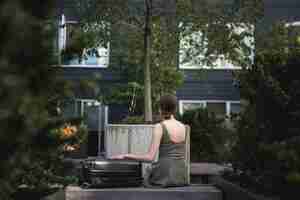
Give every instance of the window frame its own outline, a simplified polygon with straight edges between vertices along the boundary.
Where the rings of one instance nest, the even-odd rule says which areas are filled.
[[[179,113],[181,116],[184,112],[183,111],[183,104],[186,103],[192,103],[190,104],[197,103],[203,103],[204,106],[202,107],[207,108],[207,103],[225,103],[225,107],[226,117],[230,117],[231,115],[231,104],[237,103],[241,105],[241,101],[233,100],[179,100]]]
[[[102,103],[95,99],[85,99],[77,98],[74,100],[74,104],[75,108],[74,111],[75,113],[79,113],[81,117],[82,116],[84,115],[84,103],[90,104],[89,103],[92,105],[95,105],[100,106],[101,104]],[[80,109],[79,111],[81,112],[78,112],[77,103],[80,103]]]
[[[194,104],[192,103],[199,104],[203,104],[204,109],[206,106],[206,101],[204,100],[179,100],[179,112],[182,116],[183,112],[184,114],[183,109],[183,104],[185,103],[189,103]]]
[[[293,22],[289,22],[285,24],[286,27],[293,26],[300,26],[300,21],[295,21]]]
[[[61,55],[62,50],[66,48],[67,42],[67,24],[78,24],[78,21],[72,20],[66,20],[64,14],[62,14],[60,19],[58,29],[59,27],[58,34],[58,41],[57,39],[58,45],[58,52],[59,56],[58,60],[58,64],[60,67],[69,68],[108,68],[110,61],[110,42],[108,42],[107,47],[107,64],[90,64],[92,65],[86,64],[62,64],[62,60]]]
[[[285,27],[287,28],[292,27],[300,27],[300,21],[295,21],[291,22],[285,23]],[[290,49],[290,46],[287,48]],[[300,38],[300,35],[299,36]]]

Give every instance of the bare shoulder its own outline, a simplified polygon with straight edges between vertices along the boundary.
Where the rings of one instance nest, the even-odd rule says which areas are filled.
[[[154,125],[154,132],[158,133],[162,133],[162,125],[159,123],[158,123]]]
[[[161,123],[156,123],[154,126],[155,129],[161,129],[162,127]]]
[[[176,122],[178,125],[179,126],[182,128],[185,128],[185,124],[184,124],[180,121],[176,120]]]

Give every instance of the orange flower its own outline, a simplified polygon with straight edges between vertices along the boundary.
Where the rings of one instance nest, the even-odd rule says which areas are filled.
[[[66,144],[63,146],[63,150],[69,152],[74,151],[78,149],[79,149],[79,145],[77,144],[72,145]]]
[[[67,124],[64,128],[60,128],[62,129],[60,130],[62,134],[61,135],[61,139],[67,139],[73,136],[74,136],[77,131],[77,130],[76,126],[71,126]]]

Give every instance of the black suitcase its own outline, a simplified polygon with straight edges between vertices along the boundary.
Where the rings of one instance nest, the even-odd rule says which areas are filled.
[[[88,188],[96,188],[119,187],[134,187],[141,186],[143,182],[142,171],[142,163],[138,161],[120,160],[111,160],[89,159],[82,162],[81,175],[81,183],[83,187]]]

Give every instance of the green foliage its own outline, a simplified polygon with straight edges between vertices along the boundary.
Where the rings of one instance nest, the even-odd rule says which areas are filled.
[[[112,37],[113,41],[111,41],[115,48],[112,49],[113,60],[111,66],[114,70],[119,71],[125,77],[128,84],[126,87],[119,87],[114,89],[113,93],[115,98],[109,98],[112,102],[116,100],[129,106],[129,113],[135,113],[140,114],[144,104],[144,98],[138,98],[138,96],[143,97],[144,95],[144,79],[141,79],[144,75],[143,61],[144,57],[143,53],[144,49],[143,42],[143,35],[141,32],[137,31],[129,26],[120,24],[117,30]],[[177,47],[176,34],[168,32],[169,30],[165,28],[166,24],[166,19],[162,17],[158,17],[153,19],[151,28],[152,30],[151,42],[152,40],[151,53],[151,63],[152,99],[154,111],[159,112],[157,107],[160,96],[165,93],[173,93],[183,82],[183,75],[177,68]],[[127,97],[120,101],[121,100],[120,96]],[[132,107],[132,105],[137,105],[136,107]],[[120,95],[114,95],[118,93]]]
[[[257,130],[256,113],[254,106],[248,106],[240,115],[233,119],[235,124],[235,130],[237,138],[236,137],[236,142],[232,150],[232,160],[234,163],[233,168],[243,170],[251,169],[251,168],[255,169],[257,152],[258,138]]]
[[[130,114],[140,113],[140,107],[145,105],[144,99],[136,96],[145,96],[145,78],[141,79],[144,75],[146,49],[144,37],[147,32],[144,27],[146,23],[145,17],[146,13],[145,9],[146,1],[137,2],[135,1],[118,1],[120,0],[109,1],[105,0],[97,1],[87,0],[89,1],[77,1],[75,9],[80,17],[82,26],[90,26],[94,24],[107,24],[107,26],[101,26],[98,30],[92,29],[83,29],[79,30],[80,33],[75,46],[79,47],[74,49],[69,48],[67,54],[71,55],[76,54],[76,49],[79,49],[78,53],[82,53],[82,49],[86,47],[86,43],[81,41],[90,40],[93,44],[95,37],[98,43],[104,44],[110,41],[111,53],[110,67],[115,70],[120,71],[123,77],[127,77],[125,81],[129,83],[127,87],[114,87],[109,98],[105,98],[107,102],[112,103],[118,102],[127,105]],[[157,101],[162,93],[171,91],[173,92],[182,84],[183,78],[182,74],[177,69],[177,33],[168,31],[169,23],[169,16],[164,16],[164,14],[169,8],[159,7],[162,5],[153,2],[153,10],[159,8],[161,11],[150,16],[151,20],[150,29],[151,44],[148,51],[152,58],[151,63],[152,99],[154,102],[154,108],[157,108]]]
[[[128,82],[127,86],[121,85],[122,86],[112,87],[110,90],[110,94],[105,97],[105,103],[112,104],[123,104],[127,105],[129,113],[129,115],[133,115],[138,114],[142,112],[143,92],[144,86],[136,82]]]
[[[212,1],[202,0],[198,1],[186,0],[180,0],[176,3],[178,12],[176,15],[177,21],[180,23],[178,32],[181,41],[185,41],[181,47],[183,57],[182,64],[186,64],[186,63],[195,65],[216,67],[215,61],[222,58],[238,66],[246,67],[252,62],[251,58],[253,42],[251,39],[254,35],[253,27],[255,23],[259,18],[263,12],[262,6],[263,2],[259,0],[257,1],[246,0],[237,2],[235,1],[230,2],[222,1]],[[197,33],[198,33],[197,37],[191,35]]]
[[[70,151],[77,150],[87,137],[87,128],[81,121],[81,119],[72,119],[74,120],[58,121],[60,122],[51,123],[43,129],[40,132],[33,140],[31,144],[27,148],[27,161],[19,164],[22,166],[18,166],[18,173],[13,175],[17,185],[22,185],[35,190],[45,190],[55,184],[63,185],[64,186],[68,184],[74,183],[75,179],[70,179],[70,177],[64,177],[64,168],[63,161],[64,155]]]
[[[69,120],[59,126],[60,127],[50,129],[47,140],[46,142],[51,144],[51,141],[56,142],[55,148],[61,151],[66,149],[64,148],[70,146],[68,147],[76,146],[72,148],[79,148],[79,145],[83,143],[87,138],[87,126],[83,123],[81,119],[71,120],[69,118]],[[41,143],[41,141],[39,140],[36,145],[42,144]]]
[[[144,122],[144,117],[142,116],[128,116],[127,118],[123,119],[121,123],[128,124],[143,124]]]
[[[92,24],[86,23],[88,24],[77,24],[72,26],[68,26],[68,34],[72,39],[68,40],[68,42],[66,48],[61,52],[62,56],[62,60],[78,59],[80,61],[79,62],[84,59],[87,59],[87,56],[94,56],[99,57],[97,49],[97,47],[102,46],[107,47],[107,43],[103,42],[103,38],[99,38],[99,29],[103,29],[107,30],[105,24],[100,24],[98,23]]]
[[[295,194],[299,187],[300,158],[299,143],[299,138],[295,138],[284,142],[275,142],[271,144],[256,141],[256,144],[253,140],[246,143],[239,144],[243,151],[239,151],[240,154],[232,165],[235,167],[236,172],[239,172],[239,182],[249,188],[259,193],[270,195],[278,195],[282,197],[286,197],[290,194],[288,193]],[[238,152],[235,148],[234,153]],[[247,152],[245,151],[248,146]],[[245,158],[246,154],[248,158]]]
[[[39,2],[31,0],[25,1],[1,1],[0,6],[0,39],[1,43],[0,52],[0,155],[0,199],[5,200],[10,199],[14,199],[14,195],[19,191],[23,190],[42,191],[51,191],[50,187],[56,184],[64,184],[64,178],[62,161],[63,157],[63,142],[52,136],[53,131],[69,120],[63,119],[59,116],[58,108],[64,98],[73,96],[70,92],[70,85],[59,78],[57,72],[51,64],[53,64],[53,39],[55,36],[52,23],[53,19],[51,15],[53,6],[53,1],[47,1]],[[81,142],[81,137],[74,141]]]
[[[153,19],[152,32],[152,48],[151,55],[152,61],[151,65],[152,85],[152,100],[153,104],[152,106],[156,114],[158,111],[159,105],[158,105],[160,97],[165,94],[171,94],[175,92],[183,83],[184,78],[183,73],[177,67],[177,53],[178,49],[177,42],[178,37],[177,37],[176,33],[171,32],[173,27],[167,24],[170,19],[161,18],[157,17],[158,18]]]
[[[271,32],[266,33],[265,40],[262,40],[257,50],[256,61],[254,65],[238,74],[242,96],[248,101],[248,105],[243,113],[236,119],[237,141],[233,151],[233,165],[236,171],[241,171],[242,175],[251,180],[253,186],[261,192],[271,195],[275,194],[285,198],[291,193],[296,193],[299,186],[298,178],[300,167],[299,134],[300,129],[299,124],[300,117],[299,90],[300,82],[296,72],[300,62],[299,55],[299,45],[295,37],[291,37],[293,32],[292,27],[287,27],[282,23],[274,25]]]
[[[185,48],[186,56],[185,62],[189,62],[205,64],[209,66],[213,66],[216,60],[222,57],[240,66],[247,66],[251,61],[250,56],[252,52],[251,47],[245,42],[245,38],[249,38],[253,37],[253,24],[260,15],[262,2],[245,0],[236,3],[212,2],[203,0],[199,1],[181,0],[167,4],[159,3],[155,1],[124,1],[116,0],[112,1],[104,0],[97,1],[89,0],[81,0],[76,3],[75,9],[80,17],[82,26],[90,26],[94,24],[108,24],[108,26],[100,26],[98,30],[92,29],[85,31],[82,30],[80,35],[85,39],[91,38],[92,42],[97,36],[99,42],[103,44],[111,42],[111,52],[110,67],[121,72],[128,83],[135,83],[136,87],[129,84],[127,88],[115,88],[111,96],[108,100],[121,102],[128,105],[130,114],[140,114],[140,107],[145,106],[149,107],[147,102],[142,98],[137,98],[138,91],[141,87],[142,97],[149,94],[142,91],[147,89],[144,84],[145,80],[144,73],[146,53],[149,52],[151,59],[151,89],[154,112],[158,112],[158,101],[161,95],[165,93],[172,93],[183,84],[183,75],[178,69],[178,49],[179,45],[178,41],[196,32],[201,31],[206,39],[199,42],[197,38],[191,37],[188,42],[187,48]],[[147,2],[153,3],[150,16],[150,31],[146,30],[146,11],[145,9]],[[146,34],[150,35],[150,47],[145,49]],[[85,45],[80,38],[78,40],[81,52]],[[240,33],[235,32],[240,28]]]
[[[200,108],[194,110],[186,111],[181,118],[181,121],[191,127],[191,161],[222,162],[227,162],[227,161],[232,144],[234,138],[231,130],[227,128],[224,124],[224,119],[217,118],[214,113],[209,112],[207,109]]]

